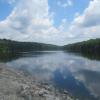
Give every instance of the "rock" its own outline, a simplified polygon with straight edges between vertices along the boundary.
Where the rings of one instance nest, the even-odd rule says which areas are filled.
[[[7,67],[3,67],[2,70],[0,66],[0,72],[1,70],[0,75],[0,100],[73,100],[67,91],[60,92],[59,89],[56,88],[52,85],[48,83],[44,82],[40,82],[36,80],[36,82],[31,76],[27,77],[23,75],[25,74],[21,74],[21,72],[18,72],[14,70],[6,68]]]
[[[69,92],[64,90],[64,92],[63,93],[67,95],[68,93]]]

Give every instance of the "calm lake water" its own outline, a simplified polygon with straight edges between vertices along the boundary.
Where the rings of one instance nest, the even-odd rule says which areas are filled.
[[[51,81],[58,87],[62,89],[66,89],[68,91],[75,97],[79,98],[79,100],[100,100],[100,61],[92,60],[89,59],[75,54],[69,53],[62,51],[43,51],[45,52],[40,52],[24,53],[17,57],[10,59],[4,63],[8,66],[12,66],[10,67],[18,69],[25,73],[25,75],[32,75],[37,78],[43,81]]]

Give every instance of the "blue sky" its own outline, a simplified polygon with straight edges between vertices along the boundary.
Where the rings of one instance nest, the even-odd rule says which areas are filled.
[[[99,33],[100,23],[100,11],[98,10],[100,6],[100,0],[0,0],[0,38],[4,38],[21,41],[31,41],[56,44],[61,45],[86,40],[91,38],[95,38],[100,37]]]
[[[12,7],[11,5],[5,2],[1,1],[0,2],[0,20],[4,20],[11,12],[13,8]]]
[[[67,7],[63,7],[58,5],[58,2],[61,2],[63,4],[67,3],[67,0],[49,0],[50,12],[54,12],[55,14],[54,18],[55,22],[54,24],[57,26],[60,25],[60,24],[63,18],[64,19],[65,19],[69,21],[70,23],[74,18],[76,13],[77,13],[81,14],[84,10],[89,4],[89,1],[91,0],[71,0],[72,4],[72,5]]]
[[[81,14],[88,5],[90,0],[72,0],[73,5],[72,3],[72,5],[67,7],[63,7],[59,5],[58,6],[58,2],[61,2],[62,4],[67,3],[67,0],[48,0],[49,7],[50,7],[49,11],[50,13],[54,12],[55,13],[54,18],[54,24],[55,26],[59,26],[63,18],[64,19],[65,19],[70,22],[74,19],[76,13],[77,13]],[[0,20],[2,20],[6,19],[7,15],[8,17],[10,13],[11,13],[15,6],[15,4],[11,4],[5,0],[1,0],[0,3]]]
[[[15,3],[11,4],[11,2],[7,2],[7,0],[0,0],[0,19],[1,21],[5,19],[6,19],[7,15],[8,17],[10,13],[11,13],[15,6]],[[8,1],[9,1],[10,0],[8,0]]]

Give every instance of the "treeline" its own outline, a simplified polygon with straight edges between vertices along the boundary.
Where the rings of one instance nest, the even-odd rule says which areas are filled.
[[[31,42],[20,42],[9,40],[4,39],[0,39],[0,54],[6,54],[19,52],[23,52],[36,51],[44,51],[49,50],[47,51],[52,50],[63,50],[73,52],[75,52],[88,54],[92,53],[90,54],[100,54],[100,39],[93,39],[86,41],[76,43],[70,44],[63,46],[59,46],[48,44],[39,43]]]
[[[89,55],[89,54],[96,55],[100,55],[100,39],[90,39],[90,40],[76,43],[67,45],[64,46],[63,49],[71,52],[75,52]]]
[[[36,51],[49,50],[56,50],[60,49],[60,47],[55,45],[47,44],[40,43],[30,42],[18,42],[4,39],[1,39],[0,42],[0,54],[14,53],[19,52],[23,52]]]

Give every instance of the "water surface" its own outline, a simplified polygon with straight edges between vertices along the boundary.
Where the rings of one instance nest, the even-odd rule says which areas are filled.
[[[37,78],[43,81],[51,81],[58,87],[62,89],[65,89],[71,93],[74,97],[79,98],[79,100],[100,100],[100,61],[92,60],[91,60],[87,58],[70,53],[69,53],[62,51],[41,51],[43,52],[38,52],[24,53],[17,57],[12,58],[10,61],[10,59],[3,63],[10,67],[23,71],[25,74],[26,75],[32,75]]]

